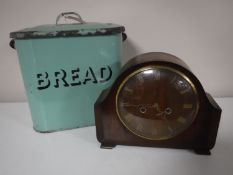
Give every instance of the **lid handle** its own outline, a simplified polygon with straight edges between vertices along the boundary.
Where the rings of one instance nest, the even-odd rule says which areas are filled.
[[[66,19],[71,19],[76,21],[82,24],[86,23],[78,13],[74,12],[63,12],[57,16],[56,21],[56,25],[58,25],[59,20],[63,17]]]

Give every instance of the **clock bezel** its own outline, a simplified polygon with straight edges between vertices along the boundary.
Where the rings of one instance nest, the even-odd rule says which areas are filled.
[[[188,76],[187,76],[182,72],[172,67],[165,65],[144,65],[144,66],[131,72],[126,76],[123,79],[120,83],[117,89],[117,91],[115,97],[115,109],[118,117],[120,121],[128,131],[137,136],[146,140],[150,140],[154,141],[165,140],[171,139],[181,134],[187,130],[193,123],[197,117],[198,111],[199,111],[199,107],[200,105],[198,92],[194,84],[190,79]],[[153,70],[156,69],[166,69],[175,73],[179,75],[188,82],[192,89],[194,93],[196,100],[196,108],[193,119],[192,120],[189,125],[186,125],[186,126],[182,131],[177,134],[159,138],[159,139],[148,137],[146,137],[137,133],[128,127],[126,123],[122,119],[118,109],[118,101],[119,95],[123,87],[128,80],[132,77],[141,72],[148,70]]]

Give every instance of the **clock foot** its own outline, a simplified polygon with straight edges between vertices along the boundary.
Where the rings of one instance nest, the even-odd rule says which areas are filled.
[[[209,149],[196,149],[193,151],[197,154],[202,155],[211,155],[211,153]]]
[[[115,147],[117,145],[111,144],[101,143],[101,144],[100,148],[105,149],[111,149]]]

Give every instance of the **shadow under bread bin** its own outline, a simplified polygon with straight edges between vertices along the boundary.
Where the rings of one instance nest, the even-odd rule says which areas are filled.
[[[126,39],[123,26],[110,23],[90,23],[84,22],[79,14],[72,12],[66,12],[58,16],[55,25],[43,25],[10,33],[11,40],[10,45],[17,50],[22,74],[31,112],[34,130],[41,132],[50,132],[94,125],[94,103],[102,90],[107,88],[112,84],[119,72],[120,66],[120,62],[122,55],[122,41]],[[79,23],[65,24],[57,24],[61,17],[75,20]]]

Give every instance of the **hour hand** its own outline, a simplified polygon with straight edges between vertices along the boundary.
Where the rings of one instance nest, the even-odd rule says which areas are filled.
[[[164,112],[160,112],[155,115],[157,116],[161,116],[165,113]]]
[[[154,108],[158,111],[160,111],[159,104],[157,103],[155,103],[151,106]]]
[[[139,105],[127,103],[122,103],[121,105],[125,107],[138,107]]]

